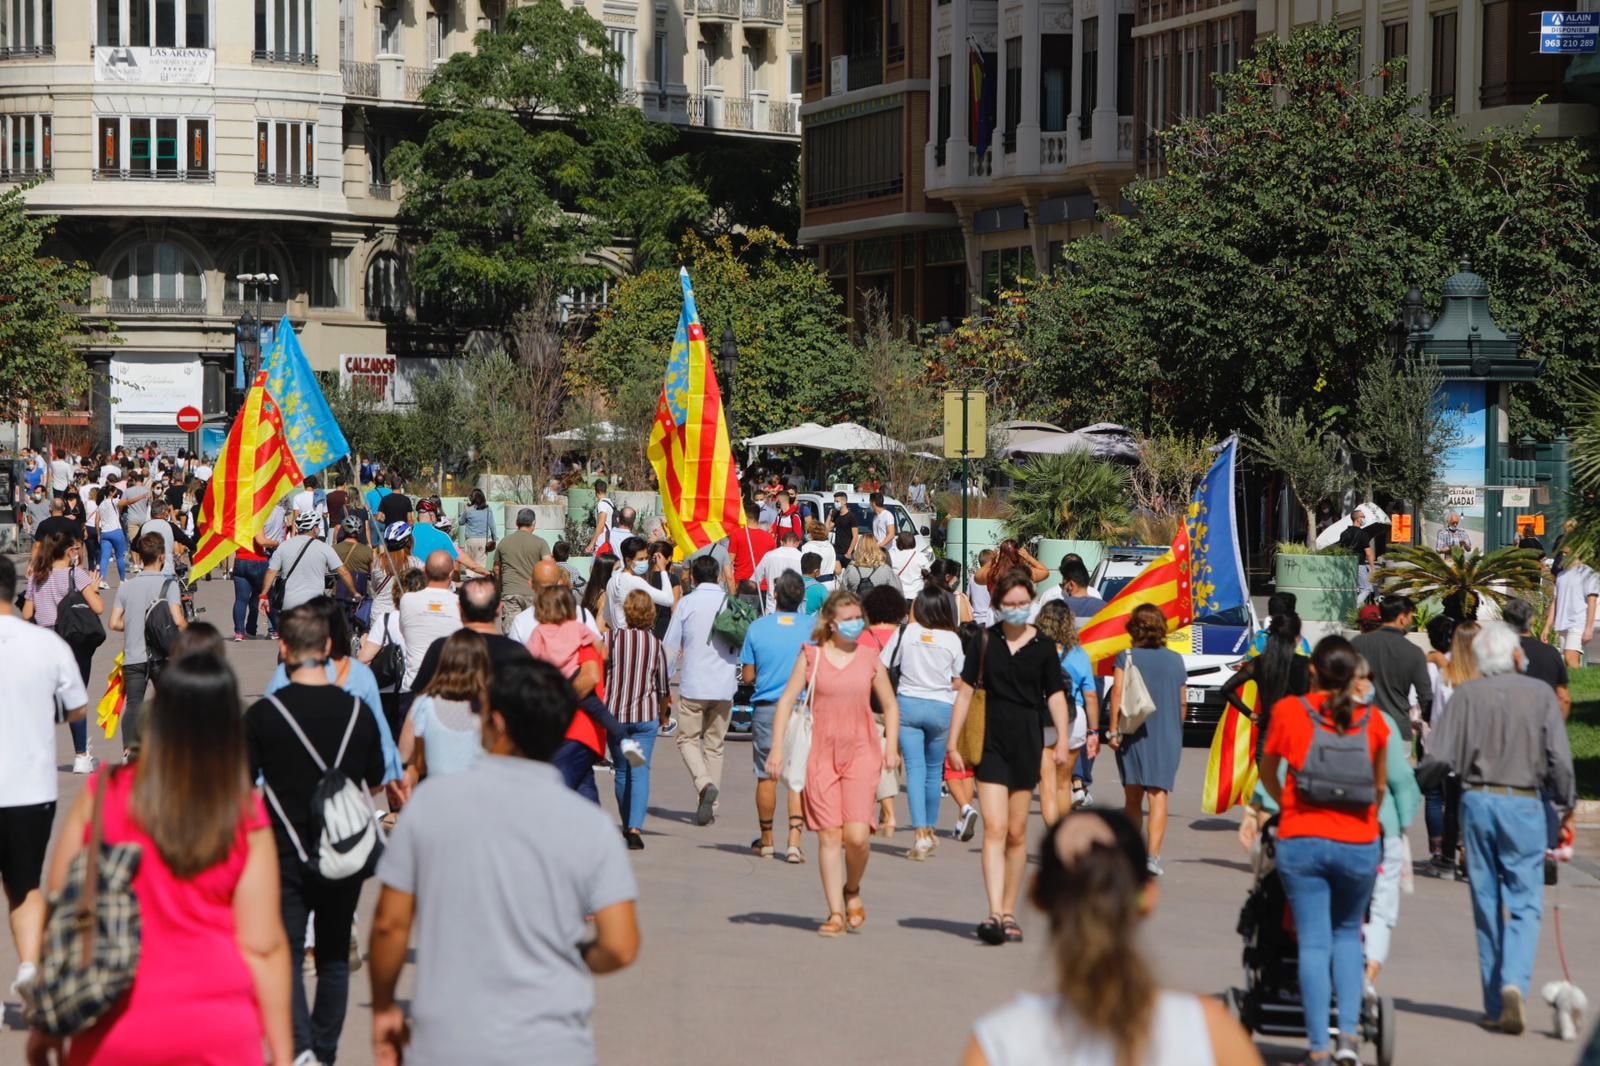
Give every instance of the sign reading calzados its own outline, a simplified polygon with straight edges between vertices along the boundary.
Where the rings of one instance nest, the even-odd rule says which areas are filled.
[[[102,47],[94,49],[95,81],[140,84],[164,84],[209,85],[214,81],[215,52],[211,49],[160,47]]]

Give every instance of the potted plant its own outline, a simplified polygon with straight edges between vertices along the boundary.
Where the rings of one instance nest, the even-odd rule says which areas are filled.
[[[1383,594],[1401,594],[1419,602],[1433,597],[1442,601],[1444,613],[1460,620],[1475,620],[1485,599],[1498,608],[1510,599],[1537,597],[1545,580],[1539,552],[1510,546],[1485,554],[1477,548],[1467,551],[1457,547],[1443,553],[1419,545],[1391,545],[1373,577],[1374,585]]]
[[[1133,525],[1128,500],[1130,476],[1126,468],[1102,461],[1086,451],[1038,457],[1025,464],[1007,464],[1006,473],[1014,481],[1005,528],[1007,534],[1019,541],[1038,541],[1036,556],[1043,565],[1054,568],[1068,553],[1079,554],[1091,571],[1101,558],[1104,543],[1125,537]],[[1059,579],[1054,575],[1043,584],[1047,587]]]
[[[1278,543],[1275,558],[1275,591],[1293,593],[1297,598],[1297,612],[1303,620],[1340,621],[1353,614],[1357,608],[1356,592],[1358,559],[1350,550],[1334,546],[1319,550],[1296,541]]]

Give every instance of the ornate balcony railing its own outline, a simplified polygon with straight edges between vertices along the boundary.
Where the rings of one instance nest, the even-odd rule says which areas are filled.
[[[341,70],[345,95],[372,98],[377,98],[379,94],[379,71],[376,63],[370,62],[342,61]]]
[[[194,169],[164,170],[152,170],[102,167],[93,170],[94,180],[121,181],[136,181],[210,183],[214,181],[214,172],[210,170]]]
[[[417,100],[434,75],[434,67],[411,67],[407,66],[405,70],[405,96],[407,100]]]
[[[744,21],[780,25],[785,21],[784,0],[741,0],[741,15]]]
[[[741,13],[742,0],[695,0],[695,11],[700,19],[731,20],[739,18]]]
[[[223,314],[229,317],[238,317],[248,312],[263,321],[280,319],[287,311],[287,304],[283,301],[262,301],[259,305],[252,299],[242,299],[226,298],[223,303]]]
[[[277,64],[303,66],[317,66],[318,57],[315,53],[287,51],[263,50],[253,50],[252,55],[252,62],[259,64]]]
[[[106,313],[113,315],[200,315],[206,312],[206,302],[201,300],[163,299],[120,299],[115,298],[105,301],[104,308]]]
[[[769,102],[768,109],[768,128],[770,132],[790,134],[797,133],[799,129],[798,110],[798,104],[788,101]]]
[[[255,184],[260,185],[290,186],[301,187],[317,187],[320,178],[316,175],[270,172],[262,172],[258,171],[255,175]]]

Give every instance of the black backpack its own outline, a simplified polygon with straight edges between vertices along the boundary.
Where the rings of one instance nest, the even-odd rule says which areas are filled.
[[[92,651],[106,641],[107,633],[101,621],[68,574],[69,590],[58,602],[54,630],[75,652]]]
[[[168,577],[163,583],[158,597],[146,608],[144,619],[144,632],[148,663],[154,664],[164,663],[178,639],[180,629],[172,613],[167,596],[168,590],[176,584],[176,578]]]
[[[390,640],[387,623],[383,627],[383,638],[379,649],[372,661],[370,667],[379,690],[397,689],[404,677],[405,661],[405,653],[402,647]]]

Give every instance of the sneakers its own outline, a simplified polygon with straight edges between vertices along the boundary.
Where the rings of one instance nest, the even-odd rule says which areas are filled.
[[[1360,1066],[1360,1058],[1358,1036],[1352,1034],[1339,1033],[1337,1039],[1336,1049],[1333,1054],[1332,1061],[1336,1064],[1352,1064]]]
[[[99,591],[108,591],[111,587],[107,581],[101,581],[98,586]]]
[[[700,793],[698,806],[695,815],[695,823],[700,826],[705,826],[713,823],[715,814],[714,809],[719,793],[717,786],[708,784]]]
[[[678,729],[678,721],[675,718],[669,719],[660,726],[658,736],[666,737],[674,735]]]
[[[961,841],[966,842],[971,840],[975,832],[977,821],[977,811],[970,806],[964,806],[952,832]]]
[[[624,836],[628,850],[635,851],[642,850],[646,847],[641,834],[637,829],[624,829]]]
[[[245,633],[236,631],[232,638],[233,642],[245,642],[246,638]]]
[[[1147,858],[1147,871],[1153,877],[1159,878],[1164,876],[1164,870],[1159,856],[1151,856]]]
[[[635,738],[629,737],[620,742],[619,748],[630,767],[638,767],[643,765],[648,761],[642,746]]]
[[[92,773],[97,765],[97,760],[89,753],[75,754],[72,772],[78,775],[84,775]]]
[[[907,852],[906,856],[909,860],[920,862],[925,861],[933,851],[934,846],[932,841],[927,838],[918,838]]]
[[[1084,809],[1092,806],[1094,801],[1091,793],[1085,787],[1074,787],[1072,791],[1072,808],[1075,810]]]
[[[1525,1018],[1523,998],[1520,989],[1514,985],[1506,985],[1501,989],[1502,1001],[1502,1009],[1499,1022],[1502,1032],[1512,1035],[1519,1035],[1525,1030]]]
[[[20,964],[14,980],[10,987],[11,993],[18,996],[21,1000],[26,1011],[32,1008],[32,985],[37,975],[37,965],[28,961]]]

